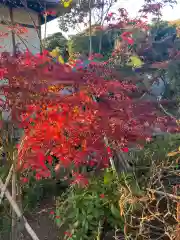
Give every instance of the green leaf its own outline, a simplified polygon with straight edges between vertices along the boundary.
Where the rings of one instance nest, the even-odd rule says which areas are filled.
[[[85,210],[83,209],[81,210],[83,215],[86,216],[87,214]]]
[[[107,185],[112,182],[113,178],[113,176],[112,172],[106,172],[104,175],[104,184]]]
[[[56,222],[57,226],[60,226],[61,222],[62,221],[58,218],[57,217]],[[56,208],[56,215],[59,216],[60,216],[60,213],[59,208]]]
[[[77,228],[79,225],[79,221],[76,221],[74,224],[74,228]]]
[[[116,218],[121,218],[120,213],[120,212],[112,203],[111,205],[111,211],[112,215]]]
[[[87,218],[90,222],[93,218],[93,216],[92,215],[88,215]]]
[[[84,227],[86,232],[88,232],[89,226],[88,220],[87,222],[86,220]]]

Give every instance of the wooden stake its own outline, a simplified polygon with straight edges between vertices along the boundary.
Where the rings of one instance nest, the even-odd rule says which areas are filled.
[[[6,188],[5,195],[9,202],[12,208],[16,214],[19,219],[23,221],[22,222],[24,226],[29,234],[31,236],[32,240],[40,240],[34,231],[29,224],[26,218],[24,217],[17,204],[12,197],[7,189]],[[0,179],[0,189],[2,190],[4,188],[4,184],[1,178]]]
[[[13,165],[12,165],[9,172],[5,182],[4,187],[5,188],[1,189],[0,200],[0,205],[4,196],[4,194],[7,188],[12,176],[13,170]]]
[[[12,183],[12,197],[15,202],[16,202],[16,194],[17,196],[16,189],[16,184],[17,180],[16,171],[16,159],[14,155],[14,152],[13,155],[13,168]],[[11,233],[11,240],[17,240],[17,224],[18,224],[16,215],[13,209],[12,210],[11,214],[12,218]]]

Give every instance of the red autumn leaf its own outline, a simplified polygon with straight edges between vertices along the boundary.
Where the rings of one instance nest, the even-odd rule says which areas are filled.
[[[69,238],[73,236],[72,235],[71,233],[66,231],[64,234],[65,235],[69,237]]]
[[[73,177],[74,179],[71,184],[73,185],[77,184],[83,187],[87,186],[88,184],[88,179],[84,176],[81,174],[77,173],[73,173]]]
[[[121,34],[121,38],[129,44],[132,45],[134,44],[134,39],[131,37],[132,33],[130,32],[125,32]]]
[[[129,149],[126,147],[125,147],[121,149],[122,151],[127,153],[128,151],[129,153]]]
[[[50,215],[54,215],[56,213],[54,211],[50,211]]]
[[[102,167],[109,167],[109,157],[112,156],[114,150],[106,147],[104,141],[104,136],[106,136],[112,145],[116,144],[116,150],[123,150],[127,153],[129,144],[139,144],[152,136],[152,129],[155,123],[165,131],[169,129],[176,129],[176,125],[169,125],[174,121],[169,118],[165,118],[159,119],[159,113],[156,107],[153,103],[140,101],[138,105],[130,95],[138,90],[136,85],[125,81],[119,81],[117,74],[115,74],[114,69],[106,66],[107,62],[91,64],[85,70],[81,69],[77,72],[73,72],[70,66],[53,63],[47,51],[34,57],[28,50],[24,54],[20,54],[17,58],[12,58],[6,53],[2,54],[1,65],[2,72],[0,72],[2,77],[7,77],[10,83],[8,86],[1,88],[7,93],[8,105],[12,112],[12,120],[20,127],[24,128],[24,136],[21,143],[18,148],[18,169],[22,171],[31,170],[36,171],[36,178],[38,179],[50,177],[50,172],[46,165],[46,161],[51,165],[53,161],[50,154],[59,159],[55,170],[59,171],[60,167],[77,167],[87,165]],[[49,90],[53,86],[62,89],[68,85],[72,90],[72,94],[65,96],[63,94],[55,93]],[[88,181],[85,176],[75,175],[72,183],[86,185]],[[121,20],[120,18],[121,26],[126,24],[129,20],[126,11],[120,10]],[[132,44],[134,40],[131,37],[131,32],[125,32],[121,36],[127,43]],[[144,22],[136,21],[134,26],[143,26]],[[114,52],[115,57],[119,52]],[[98,54],[91,57],[98,57]],[[5,73],[4,69],[9,69]]]
[[[100,194],[100,198],[103,198],[101,199],[105,198],[105,195],[104,194]]]

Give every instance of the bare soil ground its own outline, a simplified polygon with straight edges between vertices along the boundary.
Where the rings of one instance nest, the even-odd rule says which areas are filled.
[[[50,216],[50,211],[54,210],[55,208],[55,204],[54,200],[44,200],[46,201],[42,202],[40,206],[39,206],[35,209],[30,214],[26,215],[26,217],[30,225],[37,235],[40,240],[62,240],[63,238],[64,233],[60,234],[60,230],[57,227],[53,220]],[[19,235],[17,240],[32,240],[32,239],[24,228]],[[10,239],[10,235],[11,234],[7,233],[6,234],[2,236],[0,234],[0,240],[8,240]]]

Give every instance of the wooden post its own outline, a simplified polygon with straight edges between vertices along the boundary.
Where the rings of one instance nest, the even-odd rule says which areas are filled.
[[[41,16],[39,13],[38,18],[38,26],[39,36],[40,40],[39,38],[40,42],[40,52],[41,54],[43,50],[42,39],[41,25]]]
[[[13,152],[12,151],[13,157],[12,155],[13,163],[12,162],[13,166],[12,183],[12,199],[16,202],[16,169],[16,160]],[[15,213],[11,207],[11,215],[12,219],[11,226],[11,240],[17,240],[17,217]],[[13,8],[9,7],[10,23],[11,21],[12,29],[12,33],[11,31],[12,37],[13,55],[14,57],[16,54],[16,47],[15,36],[13,27],[14,27],[13,10]],[[11,135],[10,138],[11,143],[13,141],[13,137],[12,135],[14,131],[13,130],[13,126],[10,128],[12,131],[11,131],[7,133]]]
[[[12,220],[11,225],[11,240],[17,240],[17,230],[16,232],[17,226],[17,218],[15,213],[12,208],[11,213]],[[16,173],[16,166],[14,154],[13,155],[13,168],[12,183],[12,197],[15,202],[16,202],[16,184],[17,180],[16,176],[17,178]]]
[[[12,157],[13,170],[12,179],[12,197],[15,202],[17,202],[17,181],[16,166],[16,162],[17,160],[16,155],[14,151],[14,149],[13,148],[11,153]],[[16,214],[12,208],[11,209],[11,214],[12,218],[11,227],[11,240],[18,240],[17,237],[18,236],[17,227],[18,222]],[[10,126],[10,131],[8,131],[9,136],[10,134],[9,140],[10,138],[10,144],[13,143],[14,139],[14,125]]]
[[[13,199],[8,190],[6,188],[5,193],[5,195],[7,199],[12,207],[13,211],[17,214],[18,218],[22,220],[23,226],[24,226],[31,237],[32,240],[40,240],[36,234],[27,221],[28,220],[24,217],[17,204]],[[4,184],[1,178],[0,179],[0,190],[5,189]]]
[[[46,41],[47,25],[47,15],[46,8],[46,4],[44,4],[45,14],[44,12],[45,24],[44,22],[45,26],[44,37],[44,41]]]

